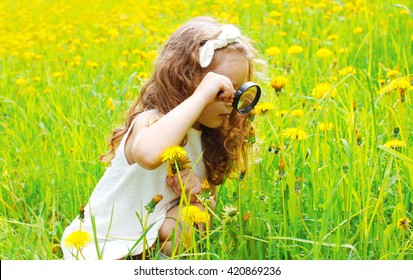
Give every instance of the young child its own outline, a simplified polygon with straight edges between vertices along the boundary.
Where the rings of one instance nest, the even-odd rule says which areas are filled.
[[[162,252],[171,255],[179,242],[181,227],[176,221],[180,221],[179,202],[182,192],[178,174],[167,179],[167,165],[161,161],[161,155],[169,147],[181,145],[187,152],[194,170],[180,170],[181,182],[187,182],[185,192],[190,198],[190,203],[203,209],[196,196],[200,193],[202,179],[207,179],[215,195],[215,186],[221,184],[228,173],[238,169],[246,162],[245,143],[249,127],[247,114],[242,115],[233,110],[232,103],[235,91],[245,82],[253,80],[254,64],[257,54],[247,38],[241,35],[239,30],[233,25],[222,25],[210,17],[198,17],[187,22],[173,33],[160,53],[152,76],[142,88],[138,99],[131,107],[124,126],[114,130],[110,145],[110,151],[102,157],[110,160],[111,164],[95,188],[85,209],[82,231],[89,232],[94,240],[82,248],[82,259],[98,259],[97,244],[103,259],[120,259],[141,254],[144,249],[158,242],[162,245]],[[163,197],[148,216],[148,225],[153,225],[146,234],[147,247],[143,246],[143,240],[135,244],[143,235],[144,231],[136,213],[143,217],[147,214],[145,205],[159,194]],[[62,248],[65,259],[76,259],[76,247],[67,249],[65,240],[71,233],[79,230],[79,219],[75,219],[65,230],[62,239]],[[96,235],[94,237],[91,215],[95,223]]]

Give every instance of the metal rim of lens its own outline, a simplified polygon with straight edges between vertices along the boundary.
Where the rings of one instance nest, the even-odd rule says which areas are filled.
[[[246,82],[237,90],[234,96],[233,104],[233,107],[238,113],[243,114],[247,113],[253,109],[258,102],[260,98],[261,93],[261,89],[258,85],[253,82]],[[244,92],[250,88],[252,87],[256,87],[257,91],[255,96],[253,100],[245,109],[241,110],[239,110],[238,105],[240,99]]]

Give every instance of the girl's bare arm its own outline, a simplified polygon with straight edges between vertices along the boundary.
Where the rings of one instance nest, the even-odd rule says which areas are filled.
[[[221,102],[231,102],[235,91],[232,84],[231,80],[225,76],[210,72],[206,75],[197,88],[192,96],[187,99],[168,113],[160,118],[150,126],[148,118],[144,116],[136,121],[130,137],[127,142],[125,150],[129,163],[137,163],[143,167],[149,169],[156,169],[161,163],[161,154],[169,147],[179,145],[182,141],[190,127],[196,122],[203,109],[209,104],[217,100],[217,92],[224,92],[218,96]]]

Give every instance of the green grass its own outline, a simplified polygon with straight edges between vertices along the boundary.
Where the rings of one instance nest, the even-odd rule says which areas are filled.
[[[398,220],[405,217],[413,220],[413,135],[412,88],[413,18],[407,9],[413,9],[409,1],[257,1],[247,4],[240,1],[158,1],[154,4],[149,1],[94,1],[83,9],[78,9],[80,1],[39,1],[5,1],[1,4],[0,33],[0,251],[0,259],[60,259],[62,255],[59,245],[62,231],[78,214],[79,205],[85,203],[106,167],[97,158],[106,151],[106,142],[112,129],[122,123],[124,114],[147,76],[151,74],[153,51],[159,50],[168,35],[179,25],[193,16],[207,14],[233,22],[255,41],[257,48],[268,63],[267,80],[258,81],[264,90],[263,102],[272,102],[276,109],[255,117],[256,142],[252,146],[247,173],[243,179],[228,180],[218,190],[217,217],[212,217],[212,226],[205,237],[195,236],[199,245],[185,253],[191,258],[228,259],[413,259],[412,231],[397,227]],[[329,82],[337,92],[334,98],[314,99],[311,94],[314,87],[320,82]],[[297,126],[307,133],[308,140],[292,140],[281,135],[282,130]],[[280,95],[274,93],[269,80],[276,75],[288,77],[288,83]],[[231,204],[238,209],[237,221],[227,224],[222,222],[222,210]],[[401,78],[410,81],[403,102],[399,91],[389,87],[391,80]],[[395,150],[383,145],[395,137],[407,144]],[[328,48],[333,54],[322,60],[316,56],[318,48]],[[286,54],[290,45],[301,45],[305,51],[295,55]],[[357,71],[352,75],[341,75],[339,70],[352,65]],[[324,122],[332,123],[332,131],[320,131],[318,124]],[[266,54],[268,47],[279,47],[280,54],[272,57]],[[285,164],[285,174],[280,176],[279,163],[282,158]],[[303,116],[295,117],[290,113],[297,109],[303,110]],[[282,148],[277,154],[267,149],[272,145]],[[386,77],[390,70],[399,70],[395,78]],[[24,78],[26,84],[16,84],[17,78]],[[114,102],[114,109],[106,104],[111,97]],[[282,118],[277,113],[282,110],[287,110]],[[278,18],[272,11],[277,11],[282,14]],[[363,28],[360,33],[354,32],[357,27]],[[337,34],[337,39],[328,38]]]

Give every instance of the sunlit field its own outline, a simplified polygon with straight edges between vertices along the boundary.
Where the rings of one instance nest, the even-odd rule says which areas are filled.
[[[182,22],[199,15],[210,15],[226,23],[234,23],[253,40],[266,65],[256,82],[263,88],[263,96],[255,110],[248,142],[251,151],[247,168],[238,174],[232,174],[218,190],[217,207],[205,234],[194,230],[186,245],[174,258],[223,260],[234,259],[340,260],[413,259],[413,99],[413,5],[409,0],[342,0],[195,1],[103,0],[99,1],[3,0],[0,7],[0,259],[61,259],[60,239],[64,229],[79,213],[79,205],[85,204],[107,165],[98,159],[107,149],[107,142],[113,128],[121,125],[126,111],[153,70],[153,62],[166,39]]]

